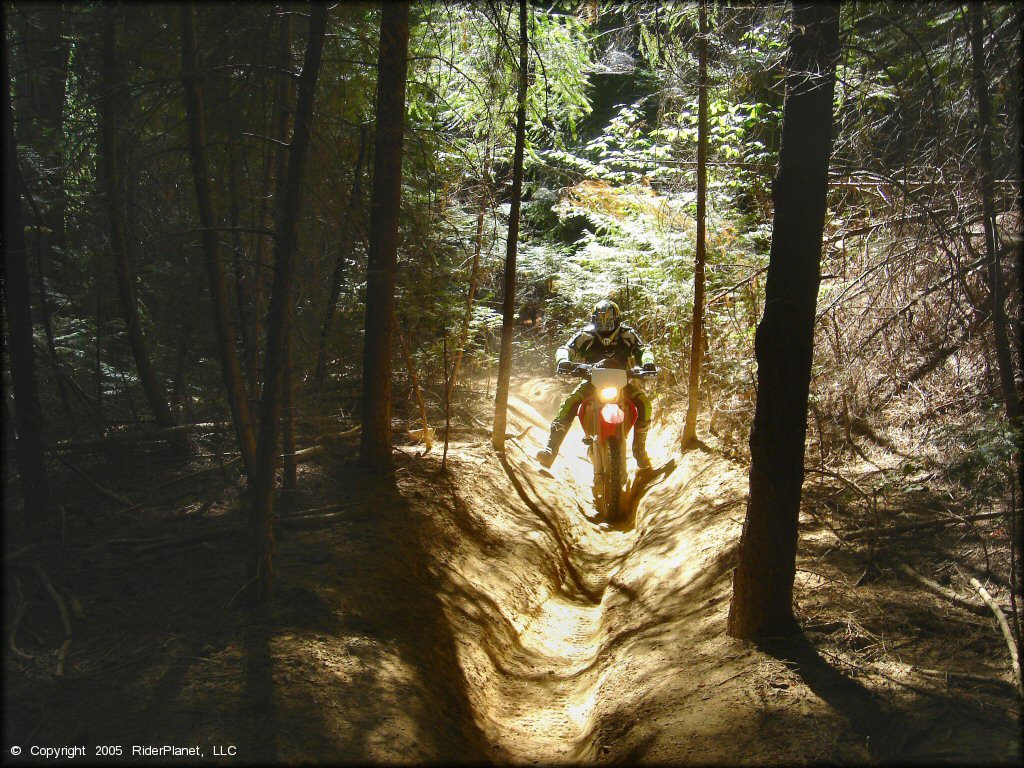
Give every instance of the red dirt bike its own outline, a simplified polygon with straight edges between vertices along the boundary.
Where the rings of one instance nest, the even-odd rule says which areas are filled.
[[[594,388],[593,394],[582,402],[577,414],[585,433],[584,443],[588,448],[588,456],[594,468],[593,490],[595,507],[603,521],[614,521],[624,512],[623,497],[627,482],[626,457],[627,438],[638,416],[637,405],[623,392],[629,380],[657,376],[658,371],[646,371],[638,368],[628,369],[604,367],[599,363],[594,365],[578,364],[570,371],[559,375],[589,379]]]

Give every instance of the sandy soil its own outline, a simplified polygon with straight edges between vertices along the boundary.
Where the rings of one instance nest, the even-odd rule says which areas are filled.
[[[31,661],[6,652],[4,755],[14,746],[104,745],[199,745],[205,763],[600,763],[745,764],[936,762],[1020,764],[1019,705],[1005,682],[1005,650],[987,618],[965,614],[890,576],[855,587],[862,564],[834,552],[835,538],[808,518],[802,537],[798,594],[805,639],[752,645],[725,636],[732,563],[744,513],[745,473],[713,448],[677,455],[679,424],[656,421],[649,450],[664,470],[634,497],[635,514],[612,531],[591,524],[587,466],[577,425],[567,438],[551,479],[538,473],[531,460],[563,389],[551,381],[527,379],[518,383],[511,401],[510,440],[504,457],[495,456],[485,435],[464,434],[449,447],[448,472],[440,473],[440,446],[423,458],[415,447],[403,448],[393,475],[368,478],[342,453],[319,465],[304,466],[299,491],[280,502],[274,598],[260,615],[247,618],[236,604],[246,545],[238,532],[183,541],[176,537],[235,519],[231,506],[208,503],[190,516],[171,503],[157,519],[124,516],[126,545],[76,527],[71,557],[46,564],[50,577],[83,605],[63,678],[51,675],[59,622],[46,614],[46,596],[25,564],[10,568],[30,609],[16,638]],[[966,685],[920,672],[954,663],[995,681]]]

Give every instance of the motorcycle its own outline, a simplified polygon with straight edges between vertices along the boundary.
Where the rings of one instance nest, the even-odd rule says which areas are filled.
[[[594,388],[593,394],[582,402],[578,410],[578,417],[585,433],[583,442],[587,447],[588,457],[594,468],[594,503],[601,519],[614,522],[624,511],[624,498],[627,481],[626,458],[627,438],[638,417],[637,406],[624,392],[628,380],[655,377],[659,371],[646,371],[639,368],[625,369],[598,365],[578,364],[561,375],[589,379]]]

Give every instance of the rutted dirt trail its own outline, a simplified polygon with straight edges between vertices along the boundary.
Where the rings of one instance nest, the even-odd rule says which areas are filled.
[[[739,520],[723,515],[732,504],[723,504],[721,519],[673,531],[673,522],[685,517],[687,505],[695,502],[686,480],[713,470],[720,476],[702,488],[734,503],[742,489],[741,479],[723,462],[697,456],[666,476],[659,477],[640,501],[633,525],[621,530],[602,530],[584,518],[590,510],[590,469],[577,424],[567,436],[552,479],[539,475],[529,458],[546,436],[549,416],[557,405],[559,390],[546,381],[527,381],[519,386],[510,402],[514,433],[531,428],[526,437],[508,443],[504,468],[517,495],[490,509],[485,503],[471,513],[511,544],[512,558],[477,582],[502,593],[482,620],[458,626],[460,662],[470,673],[470,699],[491,745],[515,761],[548,763],[626,755],[623,747],[632,746],[635,759],[654,746],[659,737],[636,738],[654,724],[641,722],[639,709],[661,686],[705,685],[701,675],[697,629],[725,604],[717,591],[725,571],[719,537],[736,540]],[[538,571],[514,562],[518,547],[536,548],[549,563]],[[676,441],[668,429],[654,429],[650,441],[653,456],[668,460],[663,444]],[[468,546],[465,560],[451,569],[464,572],[480,554]],[[483,622],[509,626],[507,636],[497,639]],[[501,478],[477,474],[477,481],[501,486]],[[702,726],[694,722],[690,735],[694,740],[714,719]],[[711,634],[717,644],[723,643],[720,628]],[[472,481],[460,474],[460,485],[472,487]],[[516,532],[516,521],[533,530]],[[734,649],[732,662],[747,655]],[[678,734],[685,734],[685,723],[677,723]]]
[[[983,764],[1019,759],[1018,721],[993,696],[984,705],[929,684],[910,664],[942,665],[928,655],[947,645],[923,646],[917,636],[879,634],[889,650],[867,661],[851,615],[874,600],[878,616],[914,610],[915,626],[956,627],[892,581],[853,587],[863,564],[836,550],[834,534],[804,517],[796,596],[821,654],[810,643],[756,648],[725,635],[734,550],[740,535],[746,487],[745,472],[710,449],[677,454],[680,425],[658,408],[648,446],[656,466],[675,459],[642,493],[630,522],[606,531],[589,522],[591,470],[575,423],[548,478],[532,462],[565,387],[545,378],[519,380],[510,398],[510,441],[499,458],[483,431],[458,433],[450,445],[447,473],[440,471],[440,447],[423,457],[419,448],[402,447],[394,473],[368,477],[342,449],[320,465],[304,465],[299,491],[279,502],[273,599],[258,616],[247,617],[236,605],[247,549],[244,536],[181,546],[173,556],[126,557],[73,531],[85,554],[68,567],[90,585],[82,600],[89,621],[79,623],[68,678],[47,688],[21,676],[6,715],[8,733],[42,743],[234,745],[236,755],[213,758],[218,763],[501,763],[632,762],[752,764],[861,763],[883,759],[926,759],[936,754],[971,757]],[[164,521],[141,520],[131,535],[177,537],[211,522],[184,517],[173,507]]]

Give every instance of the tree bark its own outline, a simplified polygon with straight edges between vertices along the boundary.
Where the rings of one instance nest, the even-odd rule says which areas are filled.
[[[683,448],[694,447],[698,441],[696,425],[700,399],[700,375],[703,358],[704,334],[704,310],[706,243],[706,212],[708,121],[707,72],[707,0],[699,0],[698,70],[698,138],[697,161],[697,230],[695,260],[693,317],[691,341],[688,400],[687,412],[682,439]]]
[[[181,7],[180,14],[183,80],[189,151],[199,217],[202,229],[200,236],[203,251],[223,380],[247,477],[252,480],[256,449],[256,439],[245,385],[231,321],[228,288],[215,230],[218,220],[214,210],[213,197],[205,150],[206,140],[201,85],[199,81],[196,50],[195,9],[191,3]]]
[[[40,523],[52,524],[53,520],[46,473],[43,432],[44,423],[39,399],[34,354],[29,282],[23,212],[19,190],[17,158],[10,90],[9,53],[3,54],[3,147],[4,213],[3,217],[4,267],[3,289],[12,387],[14,396],[16,438],[14,446],[15,462],[21,479],[25,526],[38,530]]]
[[[513,180],[504,277],[503,319],[499,358],[499,368],[496,387],[495,415],[491,441],[495,451],[503,451],[507,419],[507,404],[512,362],[512,345],[514,330],[516,264],[521,204],[525,139],[526,105],[528,82],[528,37],[526,0],[519,0],[519,77],[517,97],[517,115],[513,169]]]
[[[991,112],[984,58],[983,19],[984,7],[977,2],[969,5],[969,33],[972,56],[973,84],[978,110],[980,175],[989,290],[992,312],[994,343],[998,373],[1007,416],[1010,425],[1018,430],[1022,428],[1020,398],[1015,377],[1003,283],[1003,270],[1000,264],[995,207],[994,176],[991,143]],[[1024,491],[1024,453],[1018,443],[1013,453],[1013,460],[1018,488],[1017,499],[1011,524],[1011,574],[1016,640],[1019,645],[1022,641],[1022,630],[1016,600],[1020,588],[1024,513],[1021,508]]]
[[[824,3],[795,3],[789,46],[779,166],[773,184],[774,218],[764,313],[754,340],[758,369],[758,392],[751,438],[750,493],[735,572],[727,632],[734,637],[754,638],[792,631],[796,628],[792,604],[806,430],[816,302],[820,277],[820,266],[833,121],[832,107],[839,46],[839,5]]]
[[[46,284],[47,266],[52,263],[63,264],[66,244],[65,227],[65,175],[63,166],[64,114],[70,45],[64,34],[65,10],[60,3],[21,3],[16,15],[23,17],[19,36],[22,55],[15,89],[20,99],[17,121],[17,140],[37,153],[42,162],[19,170],[25,176],[25,199],[33,209],[37,226],[32,236],[36,257],[36,280],[38,285],[40,318],[49,351],[58,372],[56,383],[62,409],[69,413],[70,407],[64,379],[66,375],[57,353],[52,325],[53,308],[49,300]]]
[[[121,11],[110,3],[103,5],[103,49],[101,73],[99,172],[107,204],[110,233],[110,246],[116,280],[119,303],[129,343],[149,406],[160,426],[167,427],[177,424],[162,386],[157,379],[142,329],[132,271],[128,259],[123,213],[124,205],[121,195],[121,154],[117,135],[119,122],[126,118],[122,111],[126,86],[121,64],[117,57],[117,15]]]
[[[409,29],[409,7],[407,2],[396,3],[384,2],[382,6],[376,110],[376,130],[367,277],[363,372],[361,460],[365,465],[384,468],[391,464],[392,345],[399,224]]]
[[[284,373],[290,328],[292,286],[299,220],[302,203],[302,185],[312,129],[314,98],[322,58],[326,29],[327,5],[315,2],[310,8],[309,33],[302,72],[299,78],[294,130],[289,149],[286,179],[276,211],[274,275],[268,314],[265,359],[265,375],[261,405],[260,428],[251,487],[249,525],[252,542],[247,585],[250,606],[264,601],[269,593],[273,539],[273,489],[278,462],[277,447],[283,401]]]

